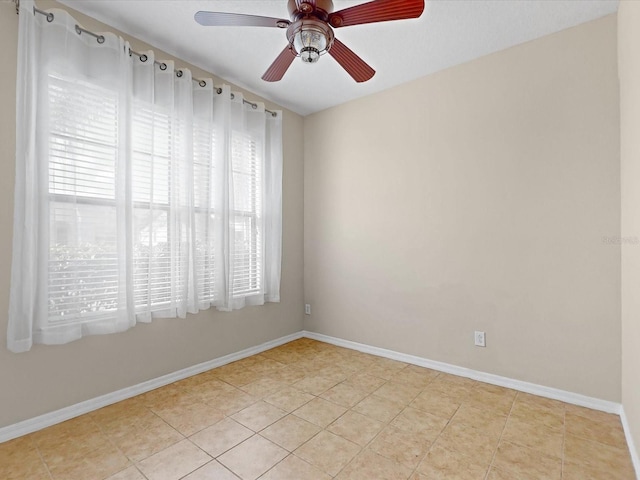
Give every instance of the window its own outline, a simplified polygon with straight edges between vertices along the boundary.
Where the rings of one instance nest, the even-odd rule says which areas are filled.
[[[281,242],[282,114],[266,115],[262,106],[247,107],[240,93],[233,97],[229,86],[213,87],[211,79],[193,81],[189,70],[176,70],[172,62],[155,61],[153,51],[132,55],[126,42],[112,34],[95,36],[77,33],[73,17],[59,9],[49,18],[33,12],[33,2],[21,3],[17,101],[16,188],[12,275],[7,343],[10,351],[28,351],[33,343],[62,344],[86,335],[119,332],[155,317],[182,317],[213,306],[223,311],[279,300]]]
[[[117,97],[113,91],[81,80],[74,80],[54,74],[49,76],[49,115],[45,122],[49,126],[48,159],[48,207],[50,223],[48,261],[48,313],[50,323],[56,324],[102,317],[116,308],[118,291],[118,261],[116,234],[115,176],[118,156],[118,108]]]
[[[50,322],[103,318],[105,314],[116,309],[119,294],[118,277],[120,270],[117,240],[117,197],[116,186],[117,166],[127,163],[126,158],[119,162],[120,147],[117,92],[87,82],[70,80],[54,74],[50,78],[49,114],[47,122],[50,126],[49,161],[49,203],[52,231],[49,253],[49,286]],[[144,102],[135,102],[132,120],[131,155],[133,295],[136,312],[161,312],[181,301],[185,291],[184,258],[188,243],[181,228],[176,228],[176,215],[190,203],[176,178],[181,173],[180,158],[171,150],[178,149],[180,122],[172,119],[170,111]],[[262,193],[263,162],[259,142],[248,133],[233,131],[231,135],[231,165],[233,192],[231,227],[233,231],[233,299],[261,293],[263,262]],[[200,301],[212,303],[218,302],[220,293],[217,287],[218,267],[216,260],[216,215],[214,202],[216,170],[212,161],[215,139],[211,126],[203,122],[194,122],[193,131],[194,224],[196,280]]]

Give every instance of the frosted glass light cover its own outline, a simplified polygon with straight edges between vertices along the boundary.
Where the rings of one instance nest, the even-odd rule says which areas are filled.
[[[294,49],[299,53],[301,58],[304,63],[313,63],[317,62],[321,53],[327,48],[327,39],[323,31],[307,27],[295,34],[294,41]]]

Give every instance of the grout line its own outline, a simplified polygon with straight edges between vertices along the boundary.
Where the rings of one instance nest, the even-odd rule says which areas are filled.
[[[53,475],[50,470],[49,466],[46,461],[45,461],[39,446],[37,444],[36,440],[32,439],[35,448],[40,459],[46,470],[49,477],[53,480]]]
[[[486,474],[485,475],[485,480],[487,480],[491,471],[492,470],[496,455],[497,455],[497,451],[502,441],[502,438],[506,429],[514,407],[518,394],[517,392],[514,397],[508,414],[503,428],[495,448],[495,450],[490,463]]]
[[[566,406],[564,406],[563,411],[563,429],[562,427],[563,433],[562,449],[561,456],[561,479],[563,479],[565,475],[564,474],[565,453],[566,433]]]
[[[422,456],[413,469],[411,474],[409,478],[411,478],[417,471],[421,464],[429,453],[430,453],[433,447],[436,443],[442,434],[450,424],[453,419],[458,412],[462,405],[461,402],[452,415],[451,415],[443,429],[441,430],[430,445],[426,452]],[[439,372],[429,384],[431,384],[435,379],[439,377],[442,373]],[[423,388],[423,392],[425,391],[427,387]]]

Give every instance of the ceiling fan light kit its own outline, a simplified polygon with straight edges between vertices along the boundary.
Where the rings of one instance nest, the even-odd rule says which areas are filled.
[[[304,63],[316,63],[320,56],[328,52],[333,44],[334,36],[332,29],[325,23],[312,19],[303,19],[295,22],[290,25],[287,31],[288,40],[294,51],[294,55],[299,56]]]
[[[257,26],[287,29],[286,34],[288,44],[262,76],[263,81],[273,82],[281,80],[296,56],[304,62],[309,64],[316,63],[322,55],[329,53],[356,82],[364,82],[375,76],[375,70],[335,37],[332,29],[362,24],[414,18],[420,17],[424,10],[424,0],[375,0],[334,12],[332,0],[288,0],[288,8],[291,20],[242,14],[200,11],[195,14],[195,20],[203,26]]]

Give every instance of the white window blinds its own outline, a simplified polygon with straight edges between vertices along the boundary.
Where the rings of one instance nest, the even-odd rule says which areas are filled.
[[[46,155],[48,159],[48,201],[49,221],[48,284],[48,316],[51,325],[95,319],[115,310],[117,306],[119,260],[116,235],[115,174],[118,152],[118,100],[115,92],[80,79],[71,79],[52,73],[48,78],[48,113],[44,118],[49,128]]]
[[[235,297],[250,295],[260,292],[262,285],[263,242],[262,213],[262,162],[261,147],[256,140],[249,135],[238,132],[232,132],[232,160],[235,209],[232,222],[235,240],[234,253],[233,291]]]

